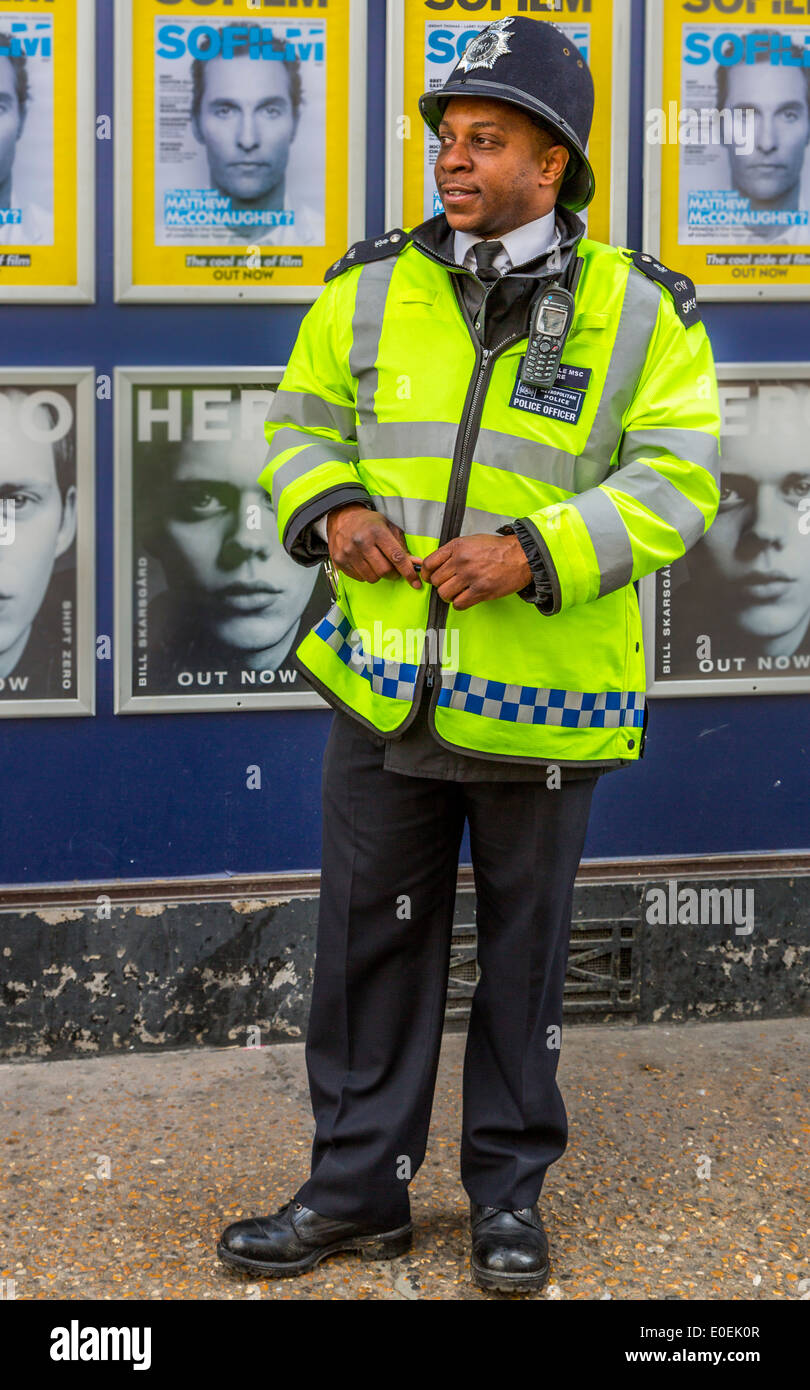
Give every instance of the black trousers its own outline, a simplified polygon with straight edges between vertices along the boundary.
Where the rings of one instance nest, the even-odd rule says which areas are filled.
[[[313,995],[305,1050],[315,1127],[310,1176],[294,1199],[328,1217],[376,1221],[389,1228],[410,1219],[408,1184],[425,1156],[445,1007],[458,858],[465,818],[469,823],[476,894],[480,979],[473,997],[464,1065],[460,1166],[463,1186],[474,1202],[513,1210],[530,1206],[540,1194],[547,1168],[564,1153],[568,1137],[566,1111],[556,1080],[574,879],[583,848],[596,775],[549,790],[544,782],[466,783],[411,777],[382,769],[383,750],[374,746],[350,718],[337,713],[334,718],[324,757],[322,878]]]

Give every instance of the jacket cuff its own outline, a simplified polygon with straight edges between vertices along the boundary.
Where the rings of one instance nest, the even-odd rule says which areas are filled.
[[[313,523],[335,508],[348,503],[360,503],[369,509],[376,510],[366,490],[359,486],[348,485],[331,489],[300,508],[288,521],[283,545],[294,561],[309,566],[322,562],[329,557],[328,545],[318,534]]]
[[[534,535],[520,519],[516,519],[511,523],[497,528],[497,534],[512,534],[516,535],[524,551],[532,573],[532,578],[529,584],[518,592],[518,596],[537,607],[540,612],[548,614],[552,612],[554,604],[553,586],[543,557],[536,542]]]

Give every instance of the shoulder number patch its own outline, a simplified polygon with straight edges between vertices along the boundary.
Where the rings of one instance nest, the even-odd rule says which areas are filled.
[[[374,261],[399,254],[411,238],[401,229],[395,229],[381,237],[369,239],[355,243],[345,254],[326,271],[323,281],[327,282],[356,265]]]
[[[692,280],[684,274],[669,269],[647,253],[633,251],[632,261],[636,268],[649,278],[663,285],[672,296],[676,310],[683,323],[688,327],[702,319],[697,303],[695,286]]]

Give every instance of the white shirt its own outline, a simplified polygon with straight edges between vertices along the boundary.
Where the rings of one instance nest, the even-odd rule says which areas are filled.
[[[500,240],[505,252],[498,253],[493,266],[503,274],[513,267],[545,254],[560,242],[560,234],[555,222],[555,211],[553,209],[544,216],[521,226],[493,240]],[[473,246],[483,239],[476,234],[460,231],[455,231],[454,253],[457,263],[474,270],[476,265]]]
[[[547,253],[560,242],[560,233],[556,225],[555,212],[553,208],[549,213],[495,239],[500,240],[504,248],[503,252],[499,252],[493,264],[503,274],[512,268]],[[454,254],[457,263],[474,271],[476,264],[473,247],[483,239],[477,235],[461,231],[455,231]],[[313,524],[317,533],[325,542],[328,538],[326,528],[327,513]]]

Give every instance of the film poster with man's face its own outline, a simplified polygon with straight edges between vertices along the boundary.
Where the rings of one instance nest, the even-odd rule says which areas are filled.
[[[755,367],[731,378],[718,369],[722,420],[720,499],[716,517],[704,537],[679,560],[654,575],[654,690],[659,693],[741,693],[810,689],[810,397],[810,375],[758,376]]]
[[[4,382],[0,375],[0,717],[42,712],[42,702],[48,702],[48,712],[57,712],[61,703],[75,702],[78,694],[78,617],[77,520],[79,509],[76,433],[76,387],[68,385],[21,384]]]
[[[717,288],[740,295],[810,290],[810,17],[805,6],[778,4],[771,0],[749,0],[735,7],[709,0],[698,11],[688,0],[658,0],[652,19],[660,38],[650,60],[650,78],[661,82],[648,104],[646,134],[648,149],[660,158],[660,197],[652,213],[660,229],[659,259],[688,275],[704,294]],[[655,190],[656,179],[647,178],[648,190]]]
[[[132,498],[132,559],[129,587],[130,604],[131,684],[124,698],[158,697],[161,709],[205,708],[207,697],[219,697],[211,707],[287,706],[312,702],[311,690],[292,662],[295,646],[331,605],[322,565],[303,566],[292,560],[281,544],[271,497],[257,481],[268,456],[263,424],[273,396],[273,385],[241,384],[232,377],[215,384],[164,384],[156,372],[154,382],[132,384],[131,494]]]
[[[131,30],[131,52],[120,55],[130,66],[132,106],[126,117],[131,124],[132,286],[217,290],[236,298],[266,290],[320,286],[325,270],[345,251],[350,217],[348,163],[358,145],[350,137],[350,59],[353,36],[349,0],[334,0],[288,13],[248,7],[244,0],[214,0],[203,8],[189,0],[167,7],[156,0],[139,0],[127,15]]]

